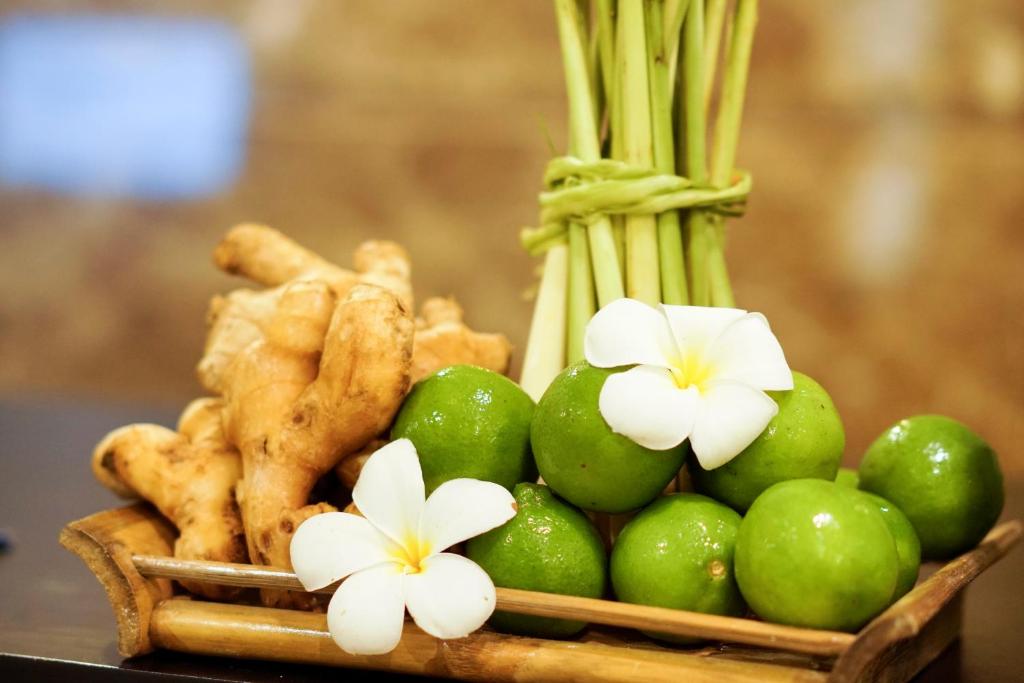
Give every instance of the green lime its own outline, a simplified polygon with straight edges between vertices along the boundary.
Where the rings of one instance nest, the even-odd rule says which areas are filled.
[[[610,569],[612,584],[618,599],[624,602],[735,616],[743,614],[745,607],[734,578],[733,559],[736,538],[741,522],[741,516],[730,508],[702,495],[683,493],[659,497],[625,526],[616,540],[611,556]],[[677,642],[693,642],[669,636],[650,634]]]
[[[599,412],[598,399],[605,380],[615,370],[599,369],[582,362],[570,366],[555,378],[538,403],[531,430],[531,442],[541,476],[556,493],[579,507],[593,511],[619,513],[639,508],[654,499],[677,474],[685,459],[686,445],[663,451],[650,450],[611,430]]]
[[[895,504],[910,520],[920,540],[922,557],[927,560],[946,560],[975,546],[993,526],[1001,513],[1004,501],[1003,478],[996,455],[989,445],[962,423],[944,416],[926,415],[901,420],[886,431],[868,448],[860,467],[861,488],[879,495]]]
[[[838,472],[834,480],[836,484],[850,488],[855,489],[859,488],[859,474],[857,470],[852,468],[840,467]]]
[[[530,447],[530,426],[535,406],[531,398],[515,383],[498,373],[471,365],[455,365],[438,371],[417,383],[402,404],[391,431],[392,439],[409,438],[418,452],[428,495],[443,482],[456,478],[474,478],[497,483],[511,490],[516,483],[536,479],[537,474]]]
[[[735,575],[742,594],[753,610],[765,620],[796,626],[826,629],[856,630],[890,604],[897,583],[899,562],[896,545],[886,522],[876,505],[860,492],[818,479],[799,479],[774,484],[754,502],[740,526],[735,553]]]
[[[842,422],[828,393],[815,381],[802,373],[793,372],[794,390],[767,393],[779,404],[779,412],[756,439],[736,457],[721,467],[708,471],[701,467],[693,455],[689,460],[689,469],[695,490],[727,504],[741,512],[745,511],[762,492],[777,482],[800,478],[835,479],[845,445],[845,436]]]
[[[921,545],[916,533],[909,519],[895,505],[881,497],[862,490],[861,494],[869,498],[878,508],[883,515],[895,542],[899,563],[899,572],[896,586],[892,601],[897,600],[911,590],[915,584],[918,576],[921,558]]]
[[[470,540],[466,545],[467,556],[482,567],[490,576],[496,586],[595,598],[604,595],[606,580],[606,554],[600,537],[588,518],[577,509],[559,500],[547,486],[522,482],[515,487],[514,494],[518,507],[517,515],[502,526]],[[545,637],[569,637],[587,625],[583,622],[515,614],[498,611],[491,618],[491,625],[501,631]]]

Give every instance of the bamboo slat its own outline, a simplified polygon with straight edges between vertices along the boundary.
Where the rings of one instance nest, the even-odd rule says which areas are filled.
[[[619,681],[721,683],[725,681],[740,683],[823,683],[828,677],[822,672],[774,664],[770,660],[754,662],[708,656],[695,656],[689,652],[594,642],[560,641],[510,636],[483,630],[458,640],[438,641],[407,621],[399,646],[389,654],[377,656],[355,656],[344,653],[328,636],[325,615],[298,611],[174,599],[163,602],[153,614],[150,634],[156,646],[190,653],[287,661],[455,678],[462,680],[517,683],[568,680],[584,683],[608,683]]]
[[[846,633],[789,627],[752,620],[602,600],[505,588],[497,588],[497,609],[521,614],[581,620],[593,623],[665,633],[680,636],[725,641],[815,655],[834,656],[843,652],[854,642],[854,636]],[[161,557],[135,556],[133,560],[141,575],[147,576],[210,582],[236,586],[304,590],[293,573],[270,568],[224,563],[187,561]],[[333,594],[334,586],[316,592]]]

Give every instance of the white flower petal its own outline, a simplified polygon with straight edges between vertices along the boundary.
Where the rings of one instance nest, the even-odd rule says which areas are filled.
[[[462,556],[442,552],[421,561],[419,573],[406,575],[404,584],[406,605],[417,625],[426,632],[438,638],[447,639],[464,637],[481,627],[492,614],[496,603],[496,592],[490,577],[476,564]]]
[[[370,655],[383,654],[392,651],[401,639],[405,610],[402,568],[397,564],[391,563],[357,572],[344,581],[331,599],[327,614],[328,627],[333,639],[345,652],[355,655]]]
[[[677,348],[664,316],[659,310],[633,299],[619,299],[609,303],[596,313],[587,325],[584,342],[586,360],[593,366],[606,368],[640,364],[670,367],[678,356]]]
[[[793,388],[792,374],[780,344],[763,315],[756,313],[750,313],[731,324],[722,332],[709,350],[708,359],[715,371],[715,379],[732,380],[763,390],[789,390]]]
[[[745,310],[730,308],[694,306],[661,305],[678,348],[686,355],[691,352],[702,356],[708,348],[729,325],[748,314]]]
[[[439,553],[455,544],[481,534],[506,522],[516,514],[515,498],[503,487],[495,483],[462,478],[447,481],[439,486],[426,501],[419,527],[420,551],[424,556]]]
[[[765,393],[743,384],[729,381],[715,381],[701,395],[701,407],[690,438],[692,449],[700,464],[706,470],[714,469],[730,461],[763,432],[768,423],[778,413],[778,405]]]
[[[293,536],[290,546],[291,560],[296,574],[306,590],[317,590],[370,566],[393,560],[398,549],[395,543],[372,526],[370,522],[360,516],[339,512],[330,512],[311,517],[300,525]]]
[[[362,469],[352,494],[353,500],[361,513],[378,529],[406,548],[414,541],[418,533],[420,516],[424,505],[425,493],[420,463],[414,445],[407,439],[399,439],[381,448],[368,458]]]
[[[694,387],[679,389],[669,370],[641,365],[626,371],[610,375],[606,380],[599,397],[599,409],[602,416],[614,432],[621,434],[643,446],[655,450],[666,450],[676,446],[686,439],[693,427],[698,411],[698,390]]]

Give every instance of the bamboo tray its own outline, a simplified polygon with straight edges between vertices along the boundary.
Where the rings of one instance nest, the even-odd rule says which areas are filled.
[[[438,641],[407,621],[401,643],[392,653],[380,656],[348,656],[330,639],[323,614],[236,604],[213,603],[174,594],[171,579],[184,578],[234,586],[302,589],[293,573],[263,567],[177,560],[170,557],[176,530],[149,505],[139,504],[100,512],[67,525],[61,532],[60,543],[82,559],[106,589],[117,619],[119,652],[127,658],[162,648],[189,653],[360,668],[479,681],[786,681],[803,682],[908,681],[960,635],[963,592],[971,581],[1006,554],[1021,538],[1022,524],[1018,519],[998,525],[976,548],[946,564],[856,634],[787,627],[749,619],[731,618],[614,602],[498,588],[498,609],[526,614],[583,619],[593,624],[580,639],[561,641],[505,635],[485,629],[458,641]],[[671,648],[654,644],[632,628],[703,637],[724,644],[690,648]]]

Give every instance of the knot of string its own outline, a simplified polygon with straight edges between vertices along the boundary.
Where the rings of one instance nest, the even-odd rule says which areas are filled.
[[[587,163],[571,155],[552,159],[547,165],[544,177],[545,191],[540,194],[540,227],[523,229],[520,243],[533,255],[540,254],[552,246],[566,242],[568,223],[590,224],[603,215],[630,214],[656,214],[672,210],[699,208],[723,215],[734,216],[742,215],[752,184],[750,174],[739,170],[734,171],[730,186],[719,188],[695,184],[687,178],[608,159]]]

